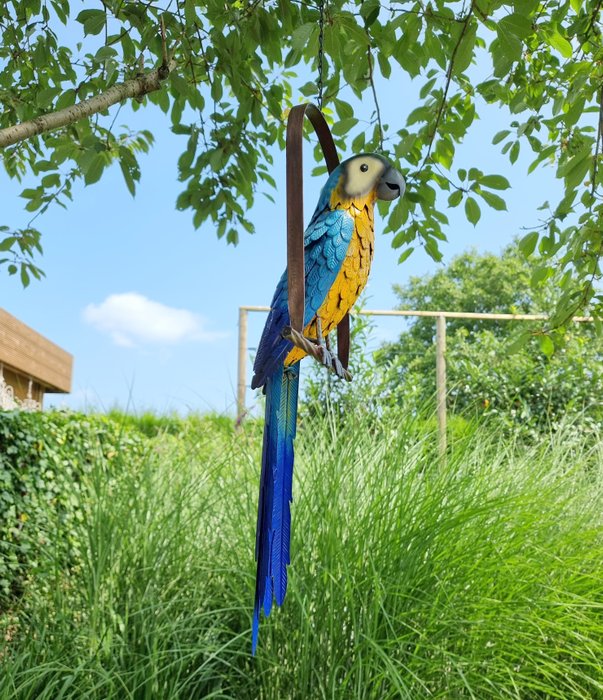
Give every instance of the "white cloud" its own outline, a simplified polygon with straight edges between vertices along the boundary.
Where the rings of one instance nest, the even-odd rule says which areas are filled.
[[[221,333],[204,331],[204,321],[202,317],[188,310],[175,308],[151,300],[136,292],[109,295],[101,304],[90,304],[83,310],[83,317],[86,322],[103,332],[108,333],[116,344],[125,347],[132,347],[138,344],[150,343],[171,345],[190,340],[194,341],[209,342],[225,336]]]

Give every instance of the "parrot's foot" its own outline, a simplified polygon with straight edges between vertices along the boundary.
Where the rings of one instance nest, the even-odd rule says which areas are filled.
[[[329,348],[327,344],[317,346],[320,351],[322,356],[320,362],[326,367],[335,373],[339,377],[348,381],[352,381],[352,375],[343,366],[336,353],[332,352]]]
[[[343,366],[337,355],[329,350],[322,337],[321,329],[319,327],[319,339],[317,340],[308,338],[291,327],[287,325],[282,332],[282,337],[293,343],[293,345],[303,350],[342,379],[348,381],[352,381],[352,375]]]

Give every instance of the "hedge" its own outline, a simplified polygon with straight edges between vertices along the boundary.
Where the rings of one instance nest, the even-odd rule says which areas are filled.
[[[53,547],[67,567],[75,565],[80,557],[80,539],[76,535],[78,526],[84,521],[91,506],[91,474],[95,464],[101,463],[108,477],[123,457],[140,458],[146,450],[144,438],[140,433],[106,417],[64,412],[31,413],[11,411],[0,413],[0,610],[8,608],[23,592],[28,580],[36,574],[36,568],[46,548]]]

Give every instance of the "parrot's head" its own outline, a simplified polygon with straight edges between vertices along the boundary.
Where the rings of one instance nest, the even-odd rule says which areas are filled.
[[[361,199],[372,196],[382,200],[390,201],[402,196],[405,190],[405,181],[401,174],[397,171],[385,157],[377,154],[360,154],[347,159],[340,164],[341,172],[340,186],[344,195],[352,199]]]

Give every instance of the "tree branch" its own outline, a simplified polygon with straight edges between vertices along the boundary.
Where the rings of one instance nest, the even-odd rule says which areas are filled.
[[[474,10],[474,2],[472,1],[471,5],[466,15],[463,20],[463,25],[458,39],[453,49],[448,66],[442,98],[431,130],[428,137],[428,145],[427,152],[418,171],[422,171],[430,156],[439,125],[447,104],[447,98],[452,79],[455,61],[458,51],[462,43]]]
[[[590,34],[594,27],[597,21],[603,2],[602,0],[598,0],[598,1],[590,17],[589,23],[587,28],[585,34],[586,39],[588,39]]]
[[[377,123],[378,127],[379,135],[380,147],[383,152],[384,148],[384,135],[379,104],[374,79],[374,70],[370,43],[367,47],[367,56],[369,72],[368,74],[368,78],[373,95]]]
[[[172,60],[167,66],[162,66],[138,77],[113,86],[103,93],[90,98],[64,109],[40,116],[34,119],[9,127],[0,130],[0,148],[6,147],[40,134],[63,127],[102,111],[117,103],[122,102],[128,98],[141,97],[160,88],[162,82],[175,67],[176,63]]]
[[[602,86],[599,93],[599,109],[596,144],[593,162],[593,167],[591,189],[591,197],[594,197],[597,188],[596,181],[598,170],[598,160],[600,147],[603,134],[603,86]]]

